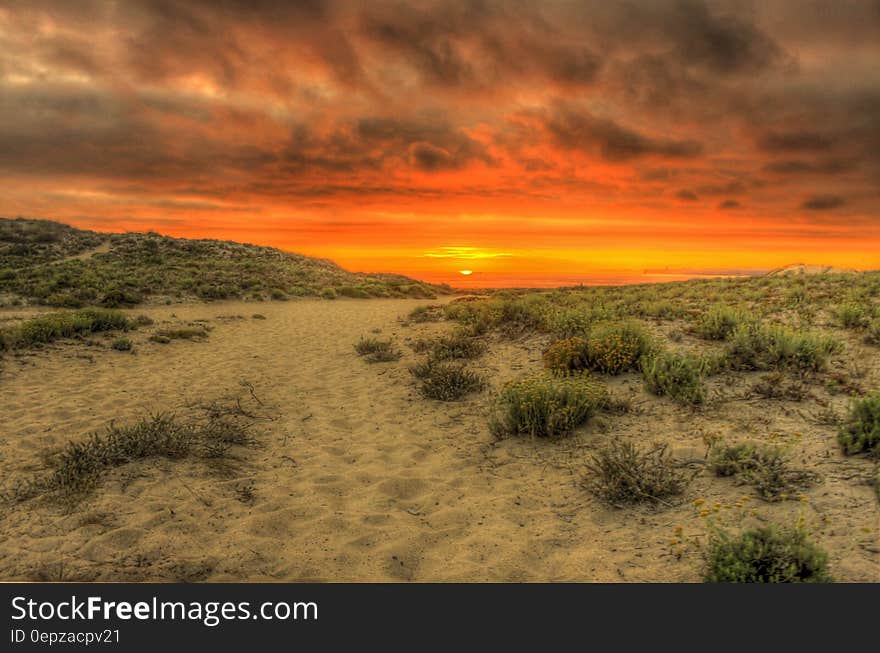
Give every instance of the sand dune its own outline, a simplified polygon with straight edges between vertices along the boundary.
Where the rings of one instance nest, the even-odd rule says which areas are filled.
[[[233,469],[218,470],[197,461],[146,460],[115,469],[92,496],[71,511],[36,500],[4,507],[0,540],[0,579],[241,581],[246,580],[393,581],[699,581],[700,557],[672,555],[668,542],[676,525],[698,532],[691,502],[696,496],[731,507],[743,490],[697,477],[682,504],[670,509],[608,509],[580,487],[585,453],[609,435],[668,440],[682,463],[702,464],[701,432],[726,424],[728,429],[786,428],[803,423],[791,414],[768,426],[764,412],[721,407],[718,412],[697,414],[663,401],[648,415],[636,411],[609,421],[598,419],[561,442],[494,441],[484,420],[491,391],[459,403],[430,402],[417,395],[406,366],[416,358],[408,349],[400,362],[368,365],[356,356],[351,344],[374,329],[401,342],[449,327],[439,324],[401,325],[398,318],[425,301],[396,299],[176,305],[145,310],[160,324],[206,319],[214,328],[206,342],[177,341],[164,345],[148,342],[149,329],[134,332],[135,355],[79,343],[63,343],[25,357],[6,359],[0,381],[0,460],[8,478],[40,468],[40,452],[114,421],[129,422],[148,410],[187,412],[186,405],[241,391],[240,380],[251,382],[268,418],[256,426],[260,447],[239,452]],[[834,445],[824,426],[804,431],[795,452],[816,459],[825,482],[800,509],[819,529],[839,580],[878,580],[875,501],[871,489],[846,480],[869,464],[863,460],[842,461],[827,455]],[[491,374],[492,387],[540,365],[541,340],[493,341],[490,352],[476,365]],[[640,380],[625,376],[614,381],[614,391],[643,398]],[[235,489],[253,483],[254,501],[242,502]],[[762,506],[768,514],[791,514],[791,504]],[[258,310],[266,320],[250,318]]]

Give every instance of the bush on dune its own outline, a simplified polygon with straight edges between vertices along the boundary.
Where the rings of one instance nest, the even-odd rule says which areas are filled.
[[[60,339],[84,335],[95,332],[130,329],[133,325],[122,312],[106,309],[86,309],[69,313],[52,313],[29,319],[16,326],[0,331],[0,350],[38,346]]]

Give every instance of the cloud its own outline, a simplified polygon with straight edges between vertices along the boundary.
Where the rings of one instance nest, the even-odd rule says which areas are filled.
[[[733,210],[737,209],[742,208],[741,202],[732,199],[728,199],[721,202],[718,207],[721,210]]]
[[[801,206],[802,209],[818,211],[831,210],[844,206],[847,202],[842,197],[835,195],[814,195],[805,200]]]
[[[699,200],[698,196],[693,192],[689,190],[683,189],[678,191],[675,195],[677,199],[684,201],[690,202],[694,202]]]

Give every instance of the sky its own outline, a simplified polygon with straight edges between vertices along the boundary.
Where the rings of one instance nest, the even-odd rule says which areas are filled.
[[[863,269],[880,269],[880,0],[649,0],[364,2],[175,1],[1,0],[0,5],[0,215],[48,218],[102,231],[151,230],[174,236],[220,238],[268,245],[334,260],[350,270],[395,272],[460,285],[551,285],[752,272],[799,262]]]

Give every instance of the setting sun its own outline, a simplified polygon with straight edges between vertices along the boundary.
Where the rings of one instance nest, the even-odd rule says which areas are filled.
[[[473,272],[472,270],[459,270],[460,274],[465,276],[469,276],[474,273]]]

